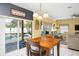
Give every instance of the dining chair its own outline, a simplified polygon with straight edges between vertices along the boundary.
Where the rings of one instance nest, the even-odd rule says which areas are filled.
[[[29,42],[30,48],[30,55],[33,56],[44,56],[46,54],[46,50],[39,46],[39,44],[34,42]]]

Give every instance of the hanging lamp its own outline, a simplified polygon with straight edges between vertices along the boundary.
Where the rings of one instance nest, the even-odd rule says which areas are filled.
[[[48,18],[49,17],[47,13],[43,11],[41,7],[42,5],[40,2],[39,10],[35,11],[33,15],[34,18],[41,19]]]

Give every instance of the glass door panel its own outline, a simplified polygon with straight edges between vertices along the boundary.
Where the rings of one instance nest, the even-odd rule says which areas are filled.
[[[32,22],[27,22],[29,21],[24,20],[24,30],[23,28],[24,36],[24,40],[26,41],[30,39],[31,39],[32,33]]]
[[[18,42],[17,44],[18,38],[18,20],[12,19],[6,19],[5,22],[6,31],[5,34],[5,53],[11,52],[15,50],[17,50],[17,46]]]
[[[32,22],[31,22],[24,20],[20,20],[19,23],[20,30],[19,33],[19,38],[20,36],[19,43],[19,47],[20,49],[26,47],[26,41],[30,39],[31,39],[32,33],[31,29],[32,31]]]
[[[23,22],[22,21],[24,20],[19,20],[19,49],[23,48],[25,45],[23,38],[22,30],[23,26]]]

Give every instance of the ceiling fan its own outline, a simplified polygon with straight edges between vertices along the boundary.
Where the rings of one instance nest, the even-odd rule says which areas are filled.
[[[70,16],[75,17],[79,17],[79,13],[74,13]]]

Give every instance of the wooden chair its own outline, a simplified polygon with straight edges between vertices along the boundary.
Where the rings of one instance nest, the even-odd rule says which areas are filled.
[[[30,48],[30,55],[33,56],[44,56],[46,54],[46,50],[40,47],[39,44],[38,44],[34,42],[29,42]]]

